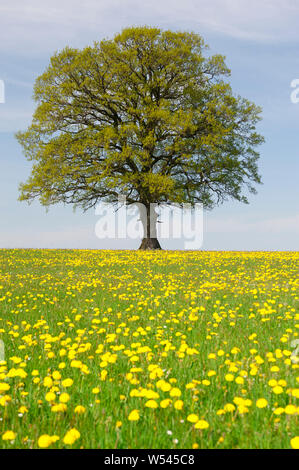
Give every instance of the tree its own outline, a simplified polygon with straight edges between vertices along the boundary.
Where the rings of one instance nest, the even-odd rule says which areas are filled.
[[[85,210],[92,208],[101,201],[115,203],[120,194],[125,195],[127,204],[143,204],[147,210],[147,218],[141,218],[146,232],[140,248],[161,248],[154,230],[150,231],[150,204],[194,204],[200,201],[207,209],[230,198],[248,203],[243,191],[244,187],[255,193],[254,183],[260,183],[257,165],[259,155],[255,149],[264,139],[255,129],[260,117],[261,109],[248,100],[234,95],[226,78],[231,74],[221,55],[206,55],[207,47],[202,37],[195,33],[165,31],[149,27],[126,28],[112,40],[103,40],[81,50],[67,47],[53,56],[47,69],[35,82],[34,96],[37,106],[31,125],[26,132],[18,132],[17,137],[27,158],[34,162],[31,175],[26,183],[20,185],[20,200],[30,201],[37,197],[46,206],[60,202],[73,204]]]

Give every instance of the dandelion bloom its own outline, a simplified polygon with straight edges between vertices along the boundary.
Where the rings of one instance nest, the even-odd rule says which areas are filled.
[[[146,407],[151,408],[157,408],[158,406],[157,402],[155,400],[151,399],[152,400],[148,400],[145,404]]]
[[[83,414],[86,410],[87,409],[83,406],[79,405],[75,407],[74,412],[78,414]]]
[[[54,412],[63,412],[67,410],[67,405],[62,403],[52,406],[51,411]]]
[[[244,384],[244,380],[243,377],[238,376],[235,380],[236,383],[239,384]]]
[[[73,380],[69,378],[66,379],[61,382],[63,387],[68,388],[66,387],[70,387],[73,383]]]
[[[163,381],[165,380],[161,380],[157,382],[157,387],[161,389],[164,392],[169,392],[167,391],[171,390],[171,386],[170,383]]]
[[[189,416],[188,414],[187,421],[188,421],[192,423],[196,423],[199,419],[197,415],[195,414],[190,414]]]
[[[259,408],[264,408],[268,405],[268,401],[266,399],[262,398],[258,399],[256,402],[256,406]]]
[[[41,448],[45,448],[49,447],[52,443],[59,439],[59,437],[57,436],[51,436],[46,434],[41,436],[40,436],[38,440],[38,446]]]
[[[293,405],[287,405],[284,410],[286,414],[291,415],[295,414],[296,412],[297,414],[297,407]]]
[[[8,441],[14,440],[17,434],[10,430],[8,431],[6,431],[2,436],[2,440],[10,440]]]
[[[235,406],[233,405],[234,404],[228,403],[224,406],[224,411],[227,412],[233,412],[235,410]]]
[[[131,421],[138,421],[140,417],[139,412],[140,411],[135,409],[133,410],[132,410],[128,417],[128,420]]]
[[[45,377],[43,381],[43,385],[46,387],[50,388],[53,384],[53,381],[51,377]]]
[[[205,386],[209,386],[211,383],[209,380],[205,379],[202,381],[202,384]]]
[[[299,449],[299,436],[295,436],[297,437],[292,438],[290,442],[291,443],[291,447],[294,449]]]
[[[21,406],[18,411],[18,412],[23,414],[28,412],[28,410],[25,406]]]
[[[48,392],[45,396],[46,401],[51,402],[53,402],[54,401],[56,397],[55,393],[51,392]]]
[[[233,381],[234,379],[234,375],[232,374],[226,374],[225,376],[225,380],[229,382]]]
[[[180,410],[183,408],[183,401],[181,400],[176,400],[174,404],[175,409]]]
[[[52,375],[52,376],[55,380],[59,380],[61,379],[61,375],[59,371],[54,371]]]
[[[173,388],[170,392],[170,396],[173,397],[180,397],[181,395],[181,390],[180,392],[179,388]]]
[[[10,385],[6,383],[0,383],[0,392],[7,391],[10,389]]]
[[[80,433],[77,429],[73,428],[67,432],[63,439],[63,442],[68,445],[72,445],[76,440],[80,438]]]
[[[161,408],[165,408],[167,407],[171,404],[171,400],[169,399],[165,399],[160,402],[160,406]]]
[[[209,427],[209,423],[207,421],[203,420],[200,420],[196,422],[194,427],[197,429],[207,429]]]
[[[59,401],[62,403],[67,403],[69,401],[70,397],[68,393],[62,393],[59,398]]]

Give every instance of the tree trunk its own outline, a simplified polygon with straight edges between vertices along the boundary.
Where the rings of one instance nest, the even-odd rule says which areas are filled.
[[[140,217],[143,227],[144,237],[141,244],[139,248],[141,250],[154,250],[161,249],[160,243],[157,238],[157,223],[158,215],[155,210],[155,204],[150,204],[152,205],[142,206],[139,207]]]
[[[143,238],[142,242],[139,248],[141,250],[161,250],[161,247],[159,242],[157,238]]]

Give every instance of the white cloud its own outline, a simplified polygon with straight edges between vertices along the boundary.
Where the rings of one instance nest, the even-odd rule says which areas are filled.
[[[299,5],[297,0],[228,0],[151,0],[108,0],[42,0],[11,0],[8,4],[0,6],[1,27],[0,36],[0,51],[5,52],[12,52],[23,55],[27,53],[31,55],[49,52],[68,44],[80,46],[106,36],[110,36],[119,31],[122,27],[134,24],[150,24],[182,29],[192,29],[200,32],[206,30],[217,32],[233,37],[262,41],[274,41],[299,40],[298,22],[299,18]]]

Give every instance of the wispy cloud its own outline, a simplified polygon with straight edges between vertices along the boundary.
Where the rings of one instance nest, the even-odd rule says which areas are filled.
[[[299,18],[299,5],[297,0],[228,0],[160,0],[146,0],[142,2],[135,0],[67,0],[26,0],[11,0],[11,2],[0,6],[1,25],[0,38],[0,51],[5,52],[14,52],[18,54],[37,54],[62,47],[66,44],[82,45],[104,36],[110,35],[118,31],[123,27],[132,24],[152,24],[166,27],[170,26],[183,29],[187,24],[197,30],[209,30],[233,37],[259,41],[278,41],[299,40],[298,22]]]

